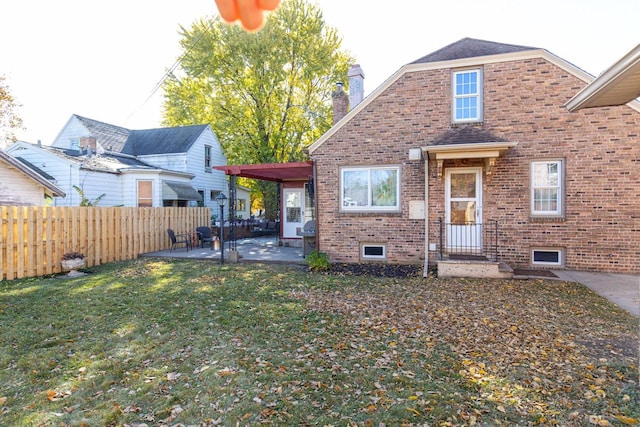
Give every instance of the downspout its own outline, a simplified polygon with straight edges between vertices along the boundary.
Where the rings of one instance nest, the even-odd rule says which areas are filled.
[[[429,270],[429,165],[429,158],[428,153],[424,153],[425,185],[424,209],[425,215],[425,237],[424,241],[425,247],[425,260],[423,273],[423,277],[427,277]]]
[[[320,248],[319,243],[320,241],[319,236],[320,232],[319,221],[320,210],[318,208],[318,186],[317,175],[316,162],[312,155],[311,159],[313,163],[312,168],[312,175],[314,191],[313,199],[314,211],[314,218],[312,218],[316,221],[315,234],[315,247],[316,251],[320,252]]]

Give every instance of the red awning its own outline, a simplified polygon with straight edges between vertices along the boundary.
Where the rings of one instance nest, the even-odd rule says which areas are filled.
[[[222,166],[214,166],[213,169],[224,171],[226,175],[234,175],[247,178],[262,180],[279,182],[286,181],[296,181],[307,180],[313,176],[313,161],[301,162],[277,163]]]

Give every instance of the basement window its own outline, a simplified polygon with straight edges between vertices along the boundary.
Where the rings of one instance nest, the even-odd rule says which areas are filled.
[[[532,249],[532,265],[562,266],[564,262],[563,257],[563,251],[560,249]]]
[[[379,245],[363,244],[361,247],[361,258],[365,260],[386,260],[386,247],[383,245]]]

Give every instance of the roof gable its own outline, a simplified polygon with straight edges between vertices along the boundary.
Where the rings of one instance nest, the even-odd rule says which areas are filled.
[[[74,114],[74,116],[90,133],[92,137],[96,138],[96,142],[102,146],[102,148],[109,151],[120,152],[123,148],[131,131],[128,129],[91,119]]]
[[[349,111],[343,118],[326,132],[307,149],[310,155],[321,146],[355,116],[365,109],[379,96],[405,75],[417,72],[464,67],[477,67],[485,64],[498,63],[520,60],[543,59],[562,69],[587,83],[593,80],[592,76],[569,62],[551,53],[546,50],[514,45],[509,45],[473,39],[465,38],[409,64],[403,66],[357,106]],[[453,59],[443,59],[449,57]]]
[[[537,50],[537,48],[493,42],[470,38],[464,38],[460,40],[444,47],[412,62],[412,64],[437,62],[484,56],[505,54],[530,50]]]
[[[135,130],[131,132],[122,150],[122,153],[137,156],[144,155],[186,153],[190,149],[209,125],[194,125],[187,126],[141,130]]]

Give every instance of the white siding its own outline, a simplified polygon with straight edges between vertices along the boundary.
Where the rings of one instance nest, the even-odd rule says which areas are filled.
[[[45,194],[44,187],[13,167],[9,167],[6,163],[0,161],[0,205],[11,206],[40,206],[44,205],[45,199]]]
[[[79,187],[83,190],[85,198],[92,202],[96,200],[100,195],[105,194],[98,204],[98,206],[117,206],[124,205],[122,190],[122,180],[120,175],[111,173],[107,173],[83,170],[80,170],[80,183]],[[79,197],[78,192],[73,188],[73,193]]]
[[[74,139],[79,140],[79,138],[84,137],[91,136],[90,131],[74,116],[72,116],[53,142],[46,145],[50,145],[54,147],[65,149],[71,149],[72,147],[71,141]]]
[[[189,184],[197,190],[204,192],[204,206],[212,208],[217,208],[218,206],[216,202],[210,198],[211,190],[222,191],[228,196],[228,189],[224,172],[215,170],[205,171],[205,145],[211,146],[211,158],[212,166],[222,165],[226,165],[226,159],[223,153],[219,142],[210,127],[207,127],[200,136],[187,153],[151,155],[138,156],[139,159],[160,168],[192,174],[194,177]]]
[[[204,192],[204,206],[214,209],[218,209],[217,201],[211,199],[210,196],[212,190],[224,192],[228,197],[228,188],[225,174],[221,171],[210,169],[205,172],[205,145],[211,146],[211,166],[226,165],[226,161],[219,142],[210,127],[207,127],[198,140],[193,145],[187,154],[187,162],[188,172],[194,175],[191,185],[197,190]]]
[[[243,219],[250,219],[250,207],[251,203],[250,196],[250,190],[244,187],[237,186],[236,191],[236,197],[238,200],[245,199],[245,210],[237,210],[235,214]]]
[[[123,202],[125,206],[136,207],[138,202],[137,195],[137,184],[139,180],[152,181],[153,193],[153,207],[163,207],[162,194],[162,180],[158,172],[155,171],[150,173],[136,172],[126,173],[122,175],[122,184]]]
[[[146,162],[156,167],[174,171],[183,172],[187,172],[187,162],[185,153],[174,153],[170,154],[166,154],[146,155],[136,156],[140,160]]]
[[[16,143],[8,148],[6,151],[14,157],[21,157],[56,179],[52,182],[67,194],[65,198],[58,197],[54,198],[54,206],[75,206],[79,205],[80,199],[79,195],[71,186],[79,184],[79,169],[77,165],[33,145],[25,143]]]

